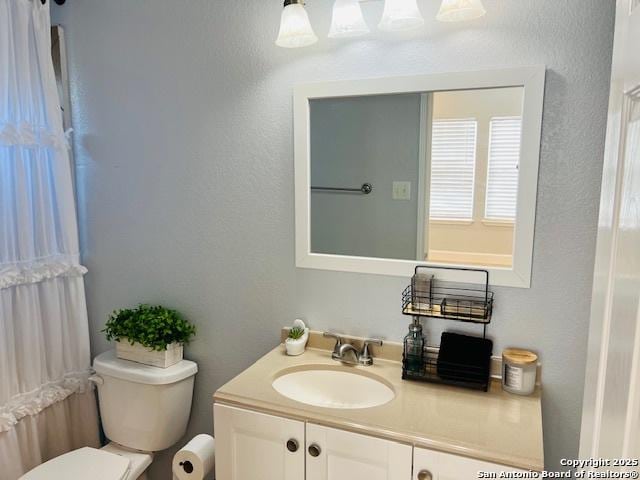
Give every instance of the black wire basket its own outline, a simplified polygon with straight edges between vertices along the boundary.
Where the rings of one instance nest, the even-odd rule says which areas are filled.
[[[476,390],[487,391],[490,379],[490,357],[485,365],[473,366],[451,362],[446,362],[438,361],[438,353],[437,349],[425,349],[423,367],[419,370],[414,370],[409,368],[407,358],[403,355],[403,361],[402,378],[405,380],[411,380],[432,383],[449,385]]]
[[[405,288],[402,295],[402,310],[403,314],[412,316],[441,318],[459,321],[486,324],[490,323],[493,307],[493,292],[489,291],[489,273],[485,270],[462,268],[425,266],[416,266],[412,284]],[[424,273],[434,269],[439,269],[475,272],[483,277],[483,282],[479,285],[463,284],[438,280],[435,276]],[[419,275],[423,277],[426,275],[432,277],[430,282],[414,280]]]
[[[493,292],[489,291],[489,273],[485,270],[465,268],[417,266],[411,283],[402,293],[402,312],[415,318],[428,317],[479,324],[483,326],[482,338],[486,339],[486,326],[490,323],[493,309]],[[420,365],[417,369],[415,359],[409,359],[403,354],[402,379],[450,385],[484,391],[488,390],[490,379],[491,355],[476,365],[465,363],[457,363],[450,360],[439,359],[439,348],[425,347]],[[476,272],[483,281],[479,284],[464,284],[440,280],[430,272],[436,269]]]

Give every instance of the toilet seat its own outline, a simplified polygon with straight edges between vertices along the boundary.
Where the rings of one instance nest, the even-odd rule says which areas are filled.
[[[83,479],[100,480],[122,480],[127,477],[130,463],[129,459],[113,453],[88,447],[84,447],[57,457],[44,463],[22,476],[20,480],[79,480]]]
[[[147,477],[141,477],[141,476],[151,464],[153,460],[153,453],[147,452],[135,451],[111,442],[102,448],[101,451],[117,455],[123,457],[129,461],[128,475],[122,480],[135,480]]]

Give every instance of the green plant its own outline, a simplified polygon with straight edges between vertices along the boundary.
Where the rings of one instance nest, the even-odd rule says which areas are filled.
[[[290,338],[294,340],[296,340],[302,337],[303,336],[305,332],[303,328],[295,326],[290,329],[288,334],[288,338]]]
[[[158,351],[166,350],[168,345],[175,342],[185,344],[189,342],[196,332],[195,326],[187,321],[177,311],[168,309],[164,307],[141,304],[137,308],[117,310],[111,314],[103,330],[108,340],[114,340],[119,341],[125,337],[131,344],[138,343],[148,348]]]

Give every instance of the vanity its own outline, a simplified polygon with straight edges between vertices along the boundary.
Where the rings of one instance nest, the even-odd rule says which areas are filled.
[[[431,274],[428,294],[403,296],[403,314],[418,316],[438,317],[483,324],[483,340],[494,300],[488,286],[530,288],[545,71],[544,65],[480,71],[314,83],[294,87],[295,243],[297,268],[409,277],[419,269],[435,270],[437,281],[460,284],[454,295],[438,295]],[[483,391],[471,391],[451,386],[402,380],[402,344],[371,345],[372,365],[347,365],[332,358],[349,353],[367,361],[361,339],[349,339],[343,349],[321,334],[312,333],[304,355],[289,357],[281,344],[213,394],[217,480],[461,480],[500,477],[500,472],[541,471],[544,467],[540,386],[528,397],[504,393],[499,382],[501,367],[495,356],[491,361],[492,380],[487,382],[486,361]],[[480,284],[484,290],[480,314],[471,294]]]
[[[334,342],[313,331],[306,353],[296,357],[287,356],[281,344],[214,393],[214,426],[216,441],[216,478],[220,480],[243,480],[253,478],[264,480],[336,480],[343,479],[392,480],[453,480],[481,478],[478,472],[514,472],[541,471],[544,466],[540,388],[532,396],[522,397],[503,392],[499,381],[492,381],[488,392],[471,391],[448,386],[405,381],[401,379],[402,344],[386,342],[383,347],[371,347],[374,361],[372,366],[347,366],[330,358]],[[346,339],[359,348],[360,339]]]

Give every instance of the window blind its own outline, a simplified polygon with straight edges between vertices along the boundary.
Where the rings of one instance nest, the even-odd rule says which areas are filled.
[[[469,220],[473,218],[474,179],[475,171],[477,124],[475,119],[452,119],[433,121],[432,134],[430,208],[430,219],[440,219]]]
[[[521,117],[493,117],[490,123],[490,136],[488,158],[487,181],[485,209],[485,218],[499,220],[515,220],[516,214],[518,183],[518,169],[520,157],[521,131]]]

